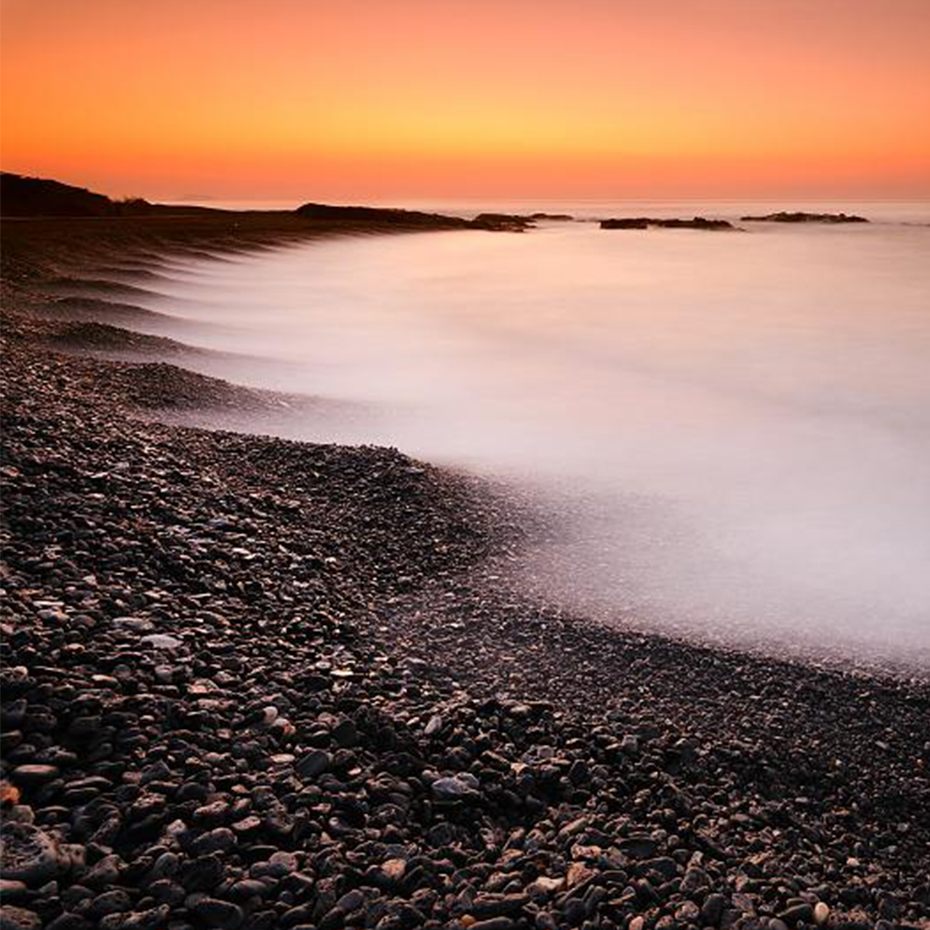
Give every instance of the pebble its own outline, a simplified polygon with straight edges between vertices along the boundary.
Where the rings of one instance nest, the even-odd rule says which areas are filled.
[[[2,838],[0,842],[0,872],[4,879],[21,882],[31,887],[38,886],[55,877],[64,864],[54,839],[42,830],[28,824],[14,821],[4,823]]]
[[[0,909],[0,930],[41,930],[43,923],[39,915],[32,911],[14,905],[3,905]]]
[[[31,764],[17,766],[13,769],[11,776],[13,780],[23,785],[30,786],[41,784],[45,782],[53,780],[58,777],[59,773],[58,767],[53,765]]]
[[[118,617],[113,620],[113,625],[119,629],[128,631],[134,633],[147,633],[155,629],[155,624],[148,618],[128,616]]]
[[[406,861],[398,858],[394,858],[385,861],[380,867],[382,872],[389,881],[398,882],[404,877],[406,870]]]
[[[449,777],[444,777],[436,779],[431,786],[434,797],[441,801],[455,801],[475,795],[475,791],[470,782],[460,775]]]
[[[242,924],[244,917],[242,909],[239,905],[214,898],[207,897],[200,900],[190,908],[196,917],[210,927],[222,928],[222,930],[235,930]]]
[[[332,764],[332,756],[326,750],[312,750],[299,759],[295,767],[298,773],[305,778],[312,779],[320,775],[329,769]]]
[[[182,640],[167,634],[155,633],[141,637],[140,642],[148,644],[157,650],[174,651],[184,646]]]
[[[5,879],[0,879],[0,900],[5,901],[15,901],[28,897],[29,892],[26,883],[21,881],[3,878]]]

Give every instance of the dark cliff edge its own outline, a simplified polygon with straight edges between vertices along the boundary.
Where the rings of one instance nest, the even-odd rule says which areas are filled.
[[[1,172],[0,177],[0,215],[7,217],[104,217],[197,214],[212,214],[226,212],[207,207],[153,204],[141,198],[130,198],[123,200],[114,200],[105,195],[50,179],[23,176],[10,172]]]

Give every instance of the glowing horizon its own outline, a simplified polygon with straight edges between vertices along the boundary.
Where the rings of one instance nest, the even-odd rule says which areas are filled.
[[[464,198],[725,197],[922,198],[930,195],[930,5],[920,0],[755,0],[665,0],[645,9],[630,0],[502,0],[394,0],[305,0],[208,0],[136,4],[115,0],[3,0],[0,162],[5,170],[51,177],[117,196],[306,199]]]

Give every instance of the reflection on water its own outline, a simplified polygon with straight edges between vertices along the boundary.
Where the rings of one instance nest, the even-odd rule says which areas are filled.
[[[338,240],[216,263],[175,263],[158,309],[218,325],[194,332],[202,345],[282,360],[277,367],[242,365],[223,373],[244,382],[377,404],[384,414],[376,421],[299,425],[291,433],[308,439],[387,443],[422,457],[520,477],[556,502],[565,519],[563,542],[533,556],[525,571],[563,599],[648,624],[679,624],[729,635],[819,639],[835,645],[869,641],[903,654],[930,647],[930,267],[930,227],[882,222],[850,227],[754,225],[747,232],[603,231],[588,223],[551,223],[525,235],[454,232]],[[879,209],[880,217],[927,221],[927,211],[913,204]],[[745,208],[731,205],[706,215],[737,216]]]

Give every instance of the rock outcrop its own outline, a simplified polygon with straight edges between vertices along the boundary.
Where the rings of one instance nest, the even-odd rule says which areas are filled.
[[[467,228],[472,225],[469,221],[459,217],[395,208],[384,208],[352,205],[346,206],[310,202],[299,207],[294,211],[297,215],[308,219],[334,221],[368,222],[383,225],[412,226],[422,226],[426,228]]]
[[[634,217],[630,218],[613,218],[600,221],[600,229],[645,229],[649,227],[684,229],[695,229],[713,231],[735,230],[737,228],[727,220],[696,217],[689,219],[673,218],[669,219],[642,217]]]
[[[866,223],[870,220],[860,216],[843,213],[816,213],[800,211],[792,212],[781,211],[764,215],[749,215],[741,217],[742,221],[749,222],[811,223],[825,223],[832,224],[855,223]]]
[[[477,215],[472,222],[475,227],[497,231],[514,231],[521,232],[534,225],[534,219],[528,216],[487,212]]]

